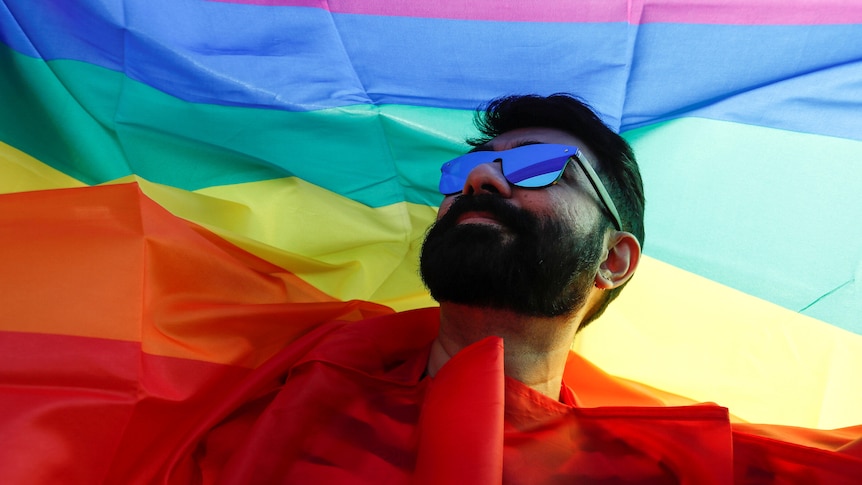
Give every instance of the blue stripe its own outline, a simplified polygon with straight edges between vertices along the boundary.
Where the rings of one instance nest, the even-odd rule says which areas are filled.
[[[778,26],[649,24],[640,26],[636,37],[630,82],[625,88],[627,98],[623,118],[623,131],[683,116],[696,116],[768,127],[862,140],[862,91],[858,82],[862,77],[862,25]]]
[[[616,89],[626,81],[627,24],[519,24],[330,14],[325,10],[306,8],[262,8],[254,6],[184,0],[152,0],[126,3],[124,17],[103,10],[94,0],[71,2],[55,0],[37,6],[28,0],[10,0],[13,20],[6,18],[3,26],[20,22],[23,34],[3,39],[18,51],[48,59],[76,59],[125,73],[130,77],[187,101],[304,111],[360,104],[400,104],[473,110],[481,101],[509,92],[552,92],[581,86],[576,90],[609,117],[608,122],[617,126],[622,98]],[[544,69],[535,69],[536,56],[555,46],[555,61]],[[574,42],[578,39],[604,39],[600,42]]]
[[[862,78],[862,40],[862,25],[767,26],[670,24],[629,25],[624,23],[512,23],[333,14],[321,9],[290,7],[264,7],[192,0],[147,0],[115,2],[6,0],[7,10],[0,11],[3,42],[28,55],[51,59],[76,59],[126,73],[130,77],[187,101],[302,111],[360,104],[392,104],[469,109],[494,96],[514,92],[575,92],[591,102],[610,125],[623,131],[684,115],[696,116],[862,140],[858,111],[862,96],[851,81]]]
[[[73,1],[56,0],[32,1],[4,0],[0,12],[0,41],[23,54],[48,60],[61,59],[72,59],[87,62],[114,70],[122,70],[124,44],[123,23],[123,6],[121,2]]]

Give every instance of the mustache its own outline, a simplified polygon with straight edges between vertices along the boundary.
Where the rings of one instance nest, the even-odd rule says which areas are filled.
[[[539,224],[539,218],[527,210],[516,207],[499,196],[491,194],[480,194],[476,195],[460,195],[453,202],[446,213],[436,224],[445,228],[452,227],[456,225],[458,219],[463,215],[470,212],[487,212],[505,226],[515,232],[524,232],[536,228]]]

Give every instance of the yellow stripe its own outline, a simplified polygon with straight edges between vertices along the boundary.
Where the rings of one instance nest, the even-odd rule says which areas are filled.
[[[418,278],[418,256],[425,230],[436,217],[436,208],[410,203],[400,203],[378,208],[371,208],[293,177],[282,179],[208,188],[192,192],[152,183],[136,178],[147,195],[174,214],[203,226],[236,245],[291,272],[322,291],[340,300],[360,299],[387,305],[399,311],[434,305]]]
[[[0,142],[0,193],[13,193],[38,190],[78,187],[87,185],[63,173],[4,143]]]
[[[575,343],[574,349],[610,373],[702,401],[713,401],[730,408],[732,413],[750,422],[783,424],[828,429],[862,423],[862,388],[857,380],[862,365],[862,337],[764,301],[651,258],[644,258],[635,278],[602,318],[583,331]]]

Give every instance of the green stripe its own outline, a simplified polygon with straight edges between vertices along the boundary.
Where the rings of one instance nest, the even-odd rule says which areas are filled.
[[[49,65],[40,60],[20,55],[0,44],[0,109],[0,134],[2,141],[67,174],[86,183],[96,183],[126,175],[130,172],[122,166],[122,150],[110,125],[122,85],[122,76],[99,69],[80,69],[84,66],[75,62],[64,62]],[[71,77],[64,67],[71,67],[75,74]]]
[[[0,134],[2,141],[83,182],[95,185],[134,173],[148,180],[188,190],[284,177],[292,175],[374,208],[404,201],[437,206],[441,198],[435,190],[441,162],[464,150],[463,140],[471,126],[472,112],[421,107],[360,105],[306,112],[290,112],[248,107],[229,107],[185,102],[130,79],[119,73],[77,61],[62,60],[47,62],[26,57],[2,47],[0,57],[0,89],[0,104],[9,108],[0,111]]]

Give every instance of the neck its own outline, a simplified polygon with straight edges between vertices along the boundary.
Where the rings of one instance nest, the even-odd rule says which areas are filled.
[[[441,308],[440,332],[432,347],[428,368],[431,377],[454,355],[462,349],[489,336],[498,336],[504,339],[504,362],[505,374],[554,399],[559,399],[562,377],[566,361],[577,327],[576,320],[570,315],[550,318],[525,316],[508,311],[447,303],[442,303]]]

